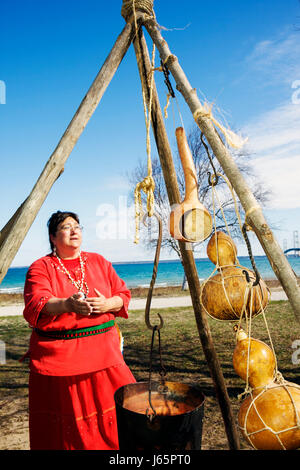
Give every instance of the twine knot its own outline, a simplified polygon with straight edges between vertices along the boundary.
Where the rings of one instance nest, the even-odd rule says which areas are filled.
[[[146,193],[147,193],[150,191],[154,192],[155,185],[154,180],[152,176],[146,176],[143,181],[140,183],[138,184],[140,185],[142,190]]]
[[[221,131],[224,136],[227,143],[233,148],[238,149],[242,148],[248,139],[243,139],[231,130],[227,128],[218,122],[213,115],[212,110],[212,106],[206,102],[192,114],[193,116],[196,122],[197,122],[199,118],[205,118],[211,120],[215,127]]]
[[[147,208],[148,216],[152,218],[154,211],[154,195],[155,183],[153,177],[149,174],[144,180],[136,185],[134,196],[135,198],[135,210],[136,228],[135,243],[137,244],[139,240],[139,223],[143,213],[141,194],[142,190],[147,196]]]
[[[282,385],[286,383],[286,381],[283,376],[281,372],[277,370],[276,371],[274,377],[274,381],[277,385],[278,384]]]
[[[123,6],[122,4],[121,14],[125,20],[127,22],[130,17],[136,14],[136,12],[142,12],[148,14],[149,16],[153,17],[153,0],[123,0]]]
[[[244,396],[247,395],[252,395],[252,391],[255,390],[248,384],[247,384],[243,392],[237,396],[239,402],[240,401],[241,401]]]

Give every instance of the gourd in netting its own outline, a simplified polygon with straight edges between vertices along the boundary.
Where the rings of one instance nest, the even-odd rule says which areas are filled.
[[[276,359],[272,350],[268,345],[261,341],[248,336],[243,329],[239,329],[237,336],[237,343],[233,355],[233,366],[236,372],[243,380],[248,381],[251,387],[257,389],[267,385],[272,382],[274,379],[276,364]]]
[[[237,335],[237,344],[233,354],[233,366],[239,376],[246,381],[249,394],[241,405],[238,416],[238,423],[244,437],[256,450],[278,450],[283,449],[292,450],[300,447],[300,386],[286,381],[277,370],[276,358],[272,349],[263,342],[248,336],[243,330],[239,329]]]
[[[222,266],[233,265],[236,263],[237,255],[237,250],[236,246],[234,242],[225,232],[218,231],[213,234],[207,246],[207,253],[208,257],[215,265],[219,264]]]
[[[239,410],[238,421],[241,430],[245,438],[254,448],[259,450],[296,449],[300,447],[300,386],[286,381],[278,370],[276,358],[271,339],[272,349],[263,342],[251,337],[251,324],[253,318],[261,312],[267,327],[265,312],[270,296],[269,290],[257,271],[246,232],[248,228],[246,221],[242,227],[234,193],[229,182],[227,183],[234,200],[236,212],[241,230],[247,246],[254,272],[240,265],[237,256],[237,248],[230,236],[217,230],[216,223],[215,197],[219,199],[219,204],[228,233],[228,225],[217,193],[215,189],[219,176],[225,177],[215,172],[215,179],[211,181],[213,200],[215,230],[207,246],[207,254],[209,258],[216,266],[212,274],[201,286],[200,300],[203,307],[208,314],[214,318],[221,320],[234,320],[239,319],[237,343],[233,356],[233,365],[239,376],[246,381],[245,398]],[[239,328],[243,318],[246,322],[247,334]]]
[[[297,384],[286,382],[283,378],[283,383],[277,383],[273,382],[261,391],[253,391],[243,402],[240,408],[238,416],[238,421],[241,431],[248,442],[257,450],[294,450],[300,448],[300,422],[299,418],[300,410],[300,388]]]
[[[210,277],[201,285],[201,302],[207,314],[218,320],[236,320],[244,315],[248,317],[258,315],[267,304],[269,300],[269,292],[265,283],[261,278],[256,286],[254,286],[255,274],[250,270],[240,265],[237,259],[237,248],[230,236],[220,231],[216,231],[212,236],[207,246],[207,254],[209,258],[216,266],[215,270]],[[218,273],[214,274],[216,270]]]

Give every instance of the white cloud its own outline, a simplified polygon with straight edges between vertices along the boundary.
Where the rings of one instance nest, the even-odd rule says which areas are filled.
[[[256,45],[245,61],[248,66],[256,70],[267,78],[271,79],[272,82],[277,81],[289,83],[298,78],[300,78],[300,37],[299,32],[292,33],[284,31],[276,38],[264,40],[256,44]],[[267,80],[266,85],[270,84]]]
[[[291,102],[280,106],[257,117],[250,122],[243,129],[243,133],[251,137],[251,145],[255,150],[256,152],[275,151],[280,155],[280,152],[288,146],[289,150],[293,149],[297,151],[300,147],[300,105],[296,105]]]
[[[252,51],[245,60],[245,64],[249,72],[256,73],[256,84],[277,90],[278,98],[272,109],[256,116],[243,127],[242,134],[249,137],[247,151],[253,155],[252,162],[257,172],[274,195],[270,203],[270,208],[277,209],[300,208],[299,188],[300,166],[300,39],[299,33],[285,30],[275,37],[266,39],[256,44]]]
[[[275,159],[271,156],[267,155],[266,157],[257,158],[253,162],[256,168],[259,168],[259,171],[265,183],[272,191],[272,198],[269,204],[269,208],[283,209],[300,208],[300,202],[299,180],[300,170],[300,150],[298,155],[293,157],[287,157],[283,159]]]
[[[296,105],[291,102],[280,106],[253,119],[248,125],[243,128],[243,133],[249,136],[248,150],[253,156],[252,162],[257,172],[273,192],[273,197],[270,206],[272,208],[295,208],[300,207],[299,181],[300,173],[300,105]]]

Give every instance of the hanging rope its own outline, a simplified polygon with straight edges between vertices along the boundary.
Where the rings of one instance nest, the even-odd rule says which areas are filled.
[[[141,192],[143,191],[147,197],[147,211],[148,217],[152,217],[154,212],[154,195],[155,183],[152,174],[151,149],[150,132],[152,108],[155,62],[155,46],[153,42],[151,66],[152,71],[151,72],[150,83],[148,83],[149,77],[142,77],[142,92],[146,132],[147,169],[147,175],[142,182],[137,183],[134,194],[135,204],[135,224],[136,222],[135,238],[134,242],[137,244],[139,241],[139,230],[141,218],[144,214],[142,204]],[[138,36],[138,29],[136,12],[137,10],[151,12],[152,16],[154,16],[153,5],[153,1],[143,2],[135,0],[131,0],[126,2],[123,2],[124,14],[128,15],[129,13],[133,15],[136,33]],[[137,53],[138,61],[142,64],[142,56],[139,39],[137,37]],[[150,90],[149,99],[147,104],[147,98],[148,90]]]

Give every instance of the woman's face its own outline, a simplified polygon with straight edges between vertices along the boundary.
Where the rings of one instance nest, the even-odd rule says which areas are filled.
[[[80,248],[82,241],[82,234],[79,223],[71,217],[67,217],[64,221],[59,224],[55,236],[51,235],[51,242],[55,245],[57,252],[61,254],[61,255],[66,254]]]

